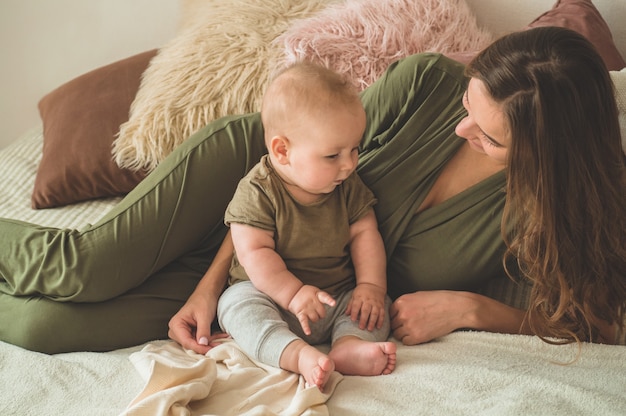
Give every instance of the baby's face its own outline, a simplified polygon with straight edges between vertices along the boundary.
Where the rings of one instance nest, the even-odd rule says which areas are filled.
[[[326,194],[331,192],[356,169],[358,158],[358,148],[364,132],[366,123],[364,110],[360,104],[342,108],[337,111],[328,112],[323,119],[316,119],[312,117],[305,117],[294,131],[294,137],[290,139],[290,144],[288,156],[289,164],[283,172],[288,176],[287,180],[305,192],[312,195]]]

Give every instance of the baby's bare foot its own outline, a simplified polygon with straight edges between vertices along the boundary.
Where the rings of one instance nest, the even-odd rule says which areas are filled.
[[[322,391],[335,368],[333,361],[326,355],[312,346],[306,346],[301,349],[298,359],[298,368],[299,372],[304,378],[307,384],[312,386],[315,385]]]
[[[355,337],[345,337],[336,341],[329,354],[329,358],[335,363],[335,369],[345,375],[352,375],[369,376],[385,374],[389,374],[395,369],[396,361],[396,353],[397,347],[395,343],[391,342],[375,342],[365,341]]]

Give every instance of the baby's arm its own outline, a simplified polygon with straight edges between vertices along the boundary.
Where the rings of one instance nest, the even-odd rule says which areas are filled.
[[[231,231],[234,246],[237,257],[251,281],[257,289],[271,297],[278,305],[296,315],[305,333],[310,334],[309,320],[314,322],[325,316],[324,303],[334,307],[335,301],[329,294],[313,286],[305,285],[287,269],[285,262],[275,250],[275,244],[272,232],[244,224],[230,223]]]
[[[351,239],[351,255],[355,270],[357,284],[350,302],[345,313],[350,314],[353,321],[359,319],[359,327],[370,330],[381,327],[386,313],[385,308],[385,299],[387,288],[386,265],[386,256],[383,241],[378,229],[376,218],[372,208],[367,214],[350,226]]]

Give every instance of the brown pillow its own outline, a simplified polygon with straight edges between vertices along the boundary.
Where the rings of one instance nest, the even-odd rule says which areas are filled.
[[[626,66],[626,63],[616,47],[609,27],[599,12],[590,0],[558,0],[551,10],[545,12],[528,25],[520,30],[527,30],[535,27],[554,26],[567,28],[576,31],[586,37],[596,48],[610,71],[618,71]],[[479,51],[467,51],[467,52],[445,53],[448,57],[464,64],[468,64]]]
[[[113,142],[121,124],[128,120],[130,106],[138,90],[142,74],[157,51],[151,50],[113,63],[84,74],[62,85],[42,98],[38,106],[43,123],[44,139],[42,158],[38,168],[31,200],[33,209],[50,208],[91,199],[125,194],[135,187],[146,175],[142,172],[134,172],[119,168],[113,161],[111,150]]]
[[[558,0],[551,10],[541,15],[527,26],[523,29],[546,26],[556,26],[565,27],[576,31],[582,34],[595,46],[609,70],[618,71],[626,66],[626,62],[619,52],[614,42],[610,29],[598,10],[593,4],[591,0]]]

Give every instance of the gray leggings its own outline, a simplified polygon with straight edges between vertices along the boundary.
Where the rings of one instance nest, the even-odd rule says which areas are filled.
[[[344,313],[353,291],[346,292],[333,296],[337,302],[335,307],[327,307],[327,317],[316,322],[310,322],[311,335],[305,335],[297,318],[291,313],[277,306],[270,297],[256,289],[251,282],[241,282],[229,287],[222,295],[218,304],[218,315],[219,323],[223,330],[231,335],[238,344],[249,356],[266,364],[278,367],[281,354],[290,343],[298,339],[302,339],[311,345],[321,344],[329,341],[333,342],[342,337],[350,335],[372,342],[387,340],[390,331],[389,316],[390,297],[386,298],[386,314],[382,328],[371,331],[358,329],[358,322],[354,322]]]

